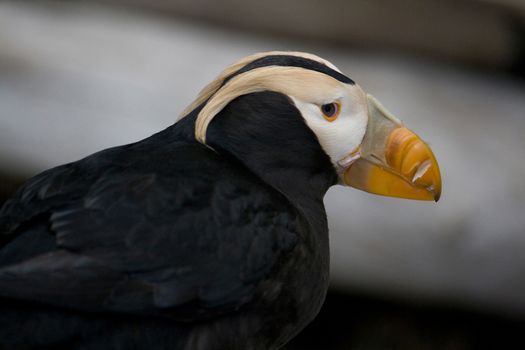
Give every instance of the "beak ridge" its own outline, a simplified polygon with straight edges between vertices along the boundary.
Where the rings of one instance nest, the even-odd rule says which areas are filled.
[[[438,201],[441,193],[441,178],[438,163],[430,147],[414,133],[402,125],[400,121],[384,109],[379,102],[369,95],[369,123],[361,148],[361,157],[351,164],[344,172],[344,182],[348,185],[371,193],[388,196],[421,200],[431,200]]]

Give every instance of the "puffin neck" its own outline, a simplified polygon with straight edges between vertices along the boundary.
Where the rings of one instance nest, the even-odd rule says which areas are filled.
[[[293,201],[304,199],[322,199],[329,187],[336,183],[337,176],[329,158],[319,144],[315,135],[307,126],[299,111],[287,96],[276,92],[264,91],[241,96],[233,101],[220,112],[210,124],[207,134],[207,144],[219,153],[232,158],[257,176],[263,181],[277,190]]]

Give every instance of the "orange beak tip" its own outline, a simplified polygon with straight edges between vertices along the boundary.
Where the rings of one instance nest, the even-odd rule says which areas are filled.
[[[386,142],[384,162],[378,162],[382,157],[362,158],[353,163],[345,172],[344,176],[345,182],[349,186],[379,195],[417,200],[438,201],[441,195],[441,177],[438,164],[430,148],[420,138],[407,128],[401,127],[393,130]]]

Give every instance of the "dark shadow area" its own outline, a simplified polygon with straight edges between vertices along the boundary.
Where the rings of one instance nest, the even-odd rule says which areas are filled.
[[[445,306],[420,303],[414,304],[378,298],[361,294],[352,294],[331,290],[319,315],[305,330],[286,347],[287,350],[317,350],[322,349],[341,350],[345,349],[360,350],[373,350],[377,349],[402,350],[422,349],[431,350],[512,349],[523,349],[525,345],[523,338],[525,331],[525,323],[521,320]]]
[[[7,174],[1,171],[0,172],[0,208],[6,200],[13,195],[17,188],[21,186],[25,180],[25,178],[21,176],[11,174]]]
[[[525,25],[524,21],[520,20],[520,16],[515,16],[518,18],[513,18],[512,22],[513,26],[513,53],[513,60],[508,73],[512,76],[520,78],[525,80]]]

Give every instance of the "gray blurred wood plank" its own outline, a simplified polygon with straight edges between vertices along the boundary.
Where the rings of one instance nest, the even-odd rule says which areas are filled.
[[[522,33],[515,31],[519,27],[525,27],[525,7],[521,0],[484,0],[324,0],[271,0],[259,1],[225,0],[220,1],[208,0],[99,0],[100,3],[108,3],[139,6],[181,16],[215,22],[236,28],[280,35],[319,40],[359,48],[395,48],[466,63],[500,68],[514,65],[519,58],[519,45],[525,45]]]

